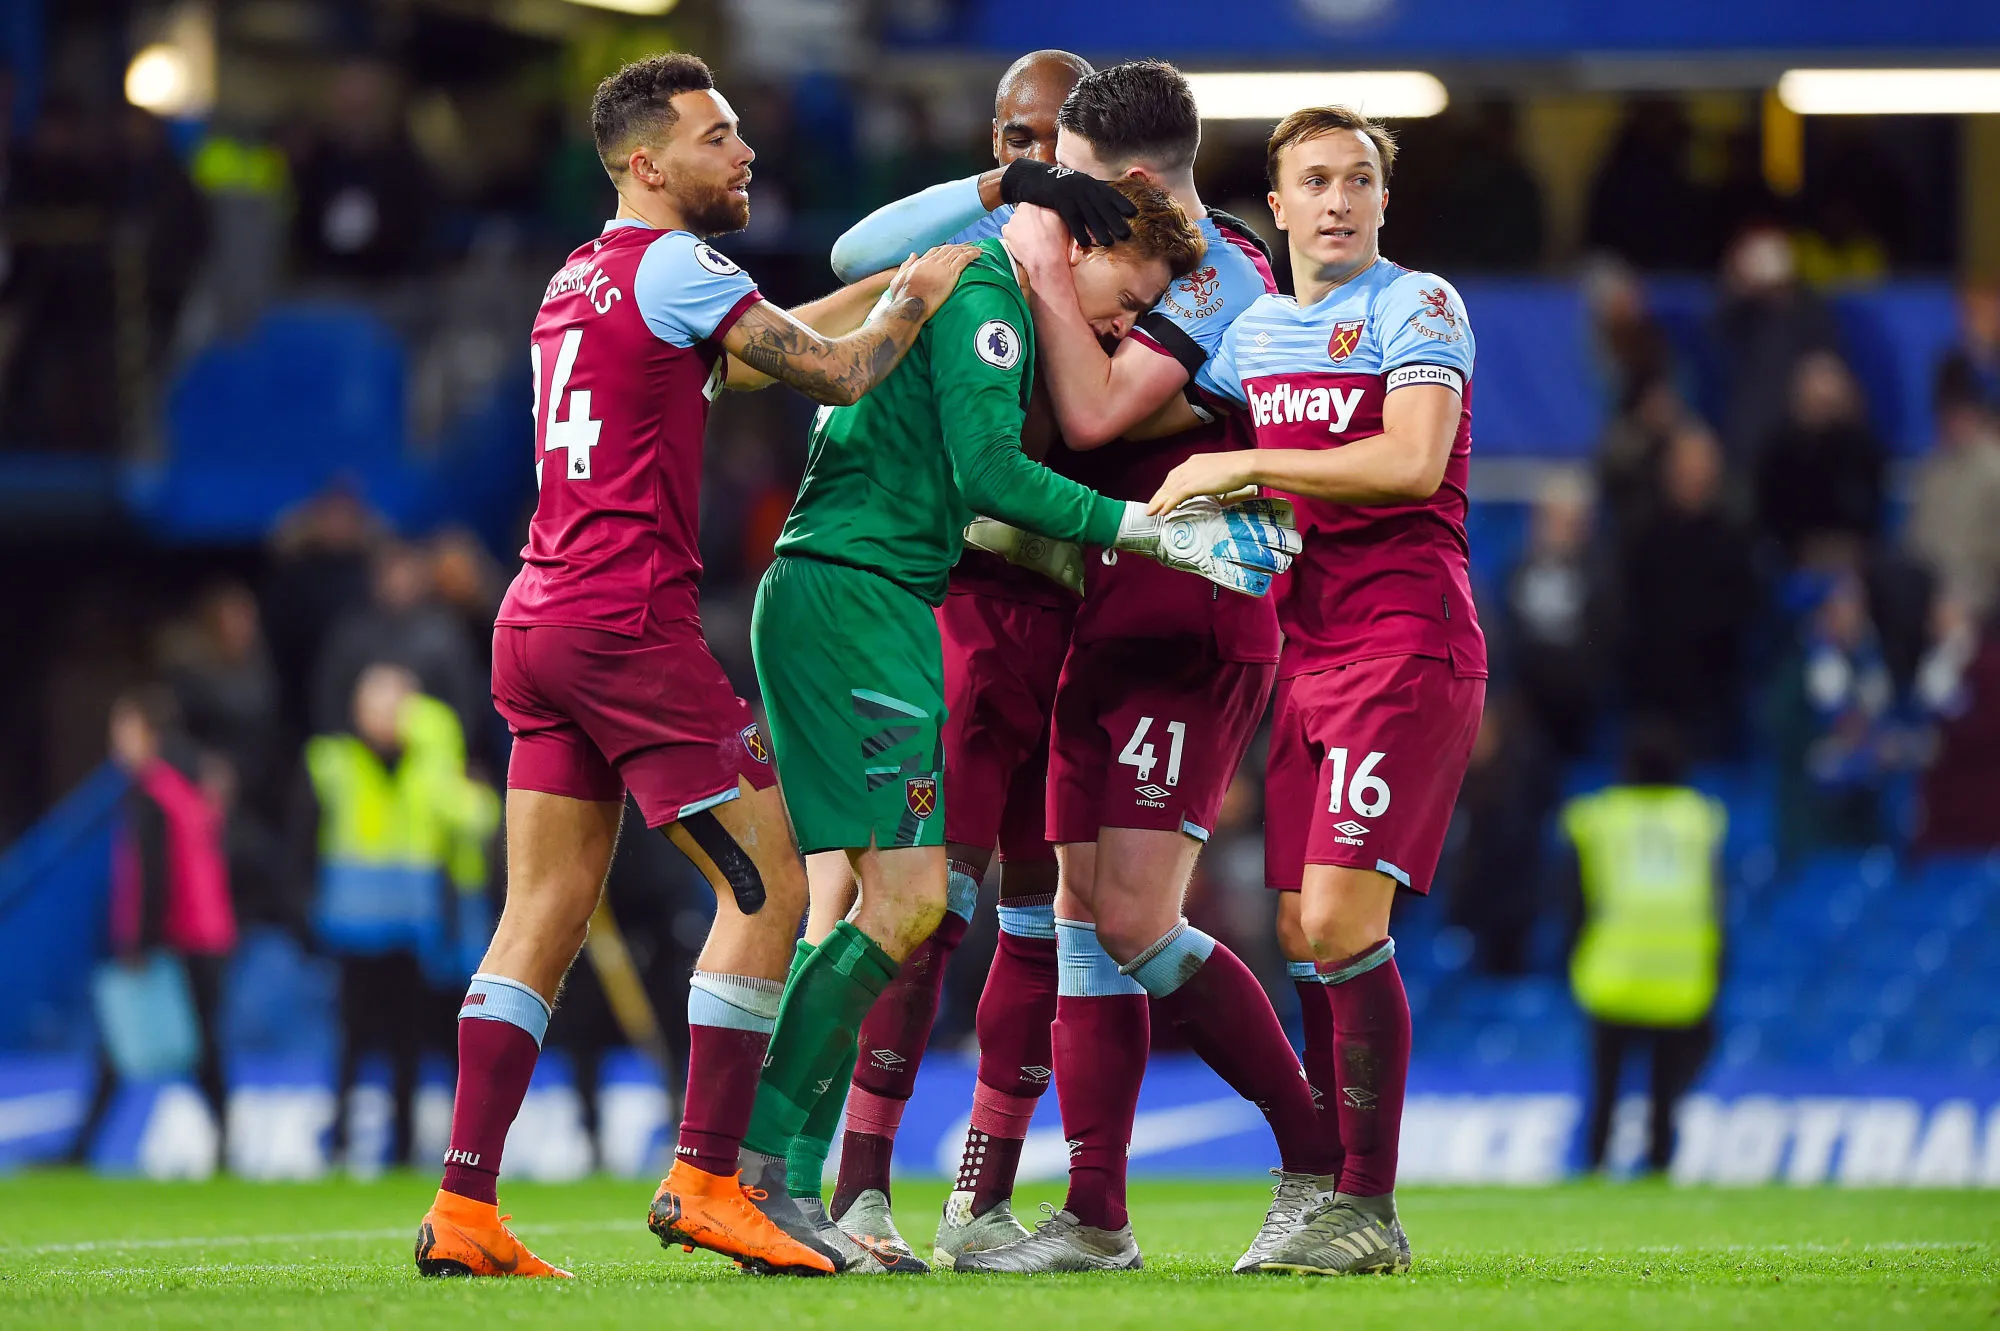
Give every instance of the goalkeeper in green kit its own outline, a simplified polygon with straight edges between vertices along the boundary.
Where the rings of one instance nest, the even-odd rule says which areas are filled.
[[[794,958],[742,1155],[744,1186],[780,1227],[850,1271],[925,1270],[909,1250],[862,1250],[824,1218],[818,1176],[846,1088],[845,1072],[863,1016],[907,955],[933,931],[946,909],[943,658],[935,617],[968,522],[978,515],[1052,538],[1155,558],[1244,594],[1263,595],[1300,547],[1288,504],[1259,498],[1228,507],[1207,499],[1153,519],[1142,504],[1111,499],[1046,469],[1022,452],[1022,432],[1034,378],[1035,345],[1022,278],[1002,239],[987,239],[901,366],[858,404],[818,412],[805,477],[757,595],[751,639],[780,781],[813,883],[813,921]],[[1129,219],[1129,235],[1103,248],[1072,247],[1078,303],[1102,339],[1117,340],[1203,255],[1196,226],[1166,193],[1131,179],[1092,187]],[[787,1184],[786,1157],[796,1138],[818,1142],[803,1153],[796,1199]],[[825,921],[843,912],[851,882],[859,882],[858,903],[827,930]]]

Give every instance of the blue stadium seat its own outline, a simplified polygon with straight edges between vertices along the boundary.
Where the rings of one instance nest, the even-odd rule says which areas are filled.
[[[163,467],[136,476],[127,498],[168,537],[255,539],[265,532],[273,515],[314,493],[336,476],[351,476],[380,503],[405,486],[405,353],[389,329],[363,308],[326,304],[276,307],[238,341],[211,344],[187,367],[171,390],[167,410],[169,456]]]

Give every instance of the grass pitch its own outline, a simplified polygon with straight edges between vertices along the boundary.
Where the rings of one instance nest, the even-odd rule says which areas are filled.
[[[2000,1327],[2000,1194],[1698,1189],[1588,1184],[1537,1190],[1410,1189],[1400,1199],[1418,1263],[1409,1276],[1336,1279],[1230,1276],[1228,1267],[1256,1227],[1269,1192],[1253,1183],[1148,1183],[1135,1186],[1131,1210],[1148,1265],[1144,1273],[1040,1278],[935,1275],[929,1278],[754,1279],[709,1256],[663,1252],[643,1225],[647,1185],[598,1179],[567,1186],[510,1185],[504,1199],[527,1243],[579,1275],[575,1282],[421,1281],[411,1267],[412,1232],[434,1185],[429,1177],[300,1185],[115,1183],[72,1172],[0,1178],[0,1326],[268,1326],[359,1328],[527,1326],[815,1328],[1128,1328],[1317,1327],[1337,1318],[1407,1331],[1413,1328],[1705,1327]],[[944,1186],[914,1183],[898,1187],[898,1217],[918,1248],[926,1250]],[[1021,1212],[1060,1194],[1045,1186],[1024,1189]]]

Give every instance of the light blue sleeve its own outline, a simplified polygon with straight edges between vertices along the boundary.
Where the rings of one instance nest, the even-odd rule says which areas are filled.
[[[854,225],[835,242],[830,257],[833,270],[844,284],[899,265],[906,258],[954,238],[954,234],[983,222],[988,216],[979,196],[978,176],[937,185],[878,209]]]
[[[633,281],[633,297],[646,323],[657,337],[675,346],[689,347],[714,335],[719,324],[758,290],[755,281],[734,263],[689,232],[672,231],[651,242],[638,264]]]
[[[1385,288],[1374,304],[1374,317],[1384,332],[1381,370],[1386,376],[1409,366],[1438,366],[1455,372],[1461,392],[1473,371],[1475,341],[1462,299],[1449,283],[1431,273],[1407,273]],[[1405,377],[1407,382],[1447,382],[1444,378]],[[1390,382],[1389,389],[1401,386],[1401,382]]]
[[[1193,376],[1194,383],[1205,392],[1242,404],[1247,401],[1239,375],[1236,356],[1241,319],[1230,321],[1210,350],[1207,358]]]
[[[1185,362],[1192,357],[1183,355],[1190,343],[1202,359],[1213,355],[1236,318],[1267,291],[1262,276],[1253,263],[1226,241],[1210,235],[1204,260],[1192,273],[1173,282],[1162,299],[1140,320],[1139,328]],[[1167,331],[1177,329],[1181,338]]]
[[[948,238],[944,243],[973,243],[1000,236],[1004,226],[1013,217],[1015,210],[1014,205],[1002,204],[997,208],[983,215]]]

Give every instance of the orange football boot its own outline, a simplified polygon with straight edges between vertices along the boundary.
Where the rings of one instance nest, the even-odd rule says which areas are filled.
[[[666,1248],[678,1244],[687,1252],[699,1247],[730,1257],[747,1270],[760,1274],[832,1275],[835,1269],[830,1259],[787,1235],[758,1208],[742,1185],[740,1172],[726,1177],[708,1173],[678,1159],[660,1186],[649,1211],[648,1226]]]
[[[498,1215],[497,1207],[440,1190],[422,1221],[414,1251],[416,1266],[422,1276],[497,1276],[573,1278],[572,1273],[556,1267],[533,1254],[504,1224],[509,1217]]]

